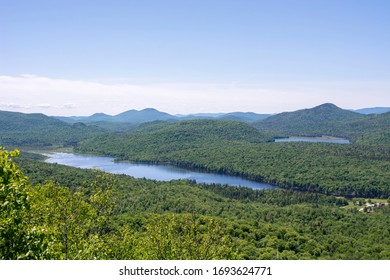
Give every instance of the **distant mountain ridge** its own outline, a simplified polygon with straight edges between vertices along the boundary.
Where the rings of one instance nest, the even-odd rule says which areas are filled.
[[[372,108],[366,108],[354,110],[352,111],[363,114],[381,114],[385,113],[390,112],[390,107],[376,107]]]
[[[175,119],[176,117],[167,113],[161,112],[155,109],[151,108],[147,108],[142,110],[129,110],[113,116],[102,113],[96,113],[90,116],[84,117],[54,117],[60,120],[70,123],[81,122],[89,123],[98,122],[115,122],[134,123],[138,123],[149,122],[159,120],[164,120]]]
[[[239,121],[250,122],[248,123],[259,121],[267,118],[271,116],[270,114],[259,114],[251,112],[231,112],[233,113],[228,113],[221,116],[217,119],[226,120],[234,120]]]
[[[127,123],[136,124],[154,121],[166,121],[170,120],[174,121],[183,120],[206,119],[225,120],[233,120],[251,123],[256,123],[274,116],[287,115],[294,112],[288,112],[276,114],[262,114],[251,112],[210,113],[200,113],[184,115],[185,114],[173,115],[159,111],[153,108],[148,108],[141,110],[130,110],[114,115],[110,115],[103,113],[96,113],[90,116],[77,116],[69,117],[55,116],[56,119],[69,123],[83,122],[89,124],[101,122],[108,123]],[[307,116],[315,118],[311,120],[316,119],[319,113],[320,119],[326,116],[326,119],[331,120],[332,119],[331,115],[337,119],[344,119],[353,116],[357,117],[357,115],[349,114],[346,112],[359,113],[360,115],[371,114],[382,114],[390,111],[390,107],[381,107],[367,108],[355,110],[344,110],[331,103],[326,103],[310,109],[305,109],[294,111],[303,114],[311,111],[304,111],[313,109],[317,112],[313,112],[313,116]],[[341,109],[344,112],[343,116],[340,115]],[[334,111],[337,107],[339,109],[338,113]],[[276,121],[273,117],[272,121]]]
[[[102,113],[96,113],[90,116],[75,116],[69,117],[55,116],[56,119],[69,123],[83,122],[88,124],[98,122],[109,122],[132,123],[136,124],[155,121],[182,120],[207,119],[235,120],[245,122],[256,122],[271,116],[270,114],[258,114],[251,112],[214,113],[204,113],[184,115],[173,115],[151,108],[147,108],[142,110],[129,110],[113,116]]]

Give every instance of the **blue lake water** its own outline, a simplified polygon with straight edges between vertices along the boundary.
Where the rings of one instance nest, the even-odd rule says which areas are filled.
[[[220,174],[200,172],[177,167],[176,166],[135,163],[129,162],[114,162],[114,158],[99,156],[79,155],[68,153],[53,153],[49,154],[43,154],[49,158],[44,162],[55,163],[79,168],[90,169],[98,169],[109,173],[118,174],[123,174],[135,177],[136,178],[144,178],[153,180],[166,181],[181,179],[195,180],[197,183],[216,184],[235,186],[242,186],[254,189],[272,189],[278,187],[267,184],[260,183],[245,179],[238,176],[224,175]]]
[[[275,139],[275,142],[307,142],[326,143],[346,144],[350,144],[350,142],[348,139],[336,138],[328,138],[330,139],[325,138],[305,137],[291,137],[289,138],[285,138]]]

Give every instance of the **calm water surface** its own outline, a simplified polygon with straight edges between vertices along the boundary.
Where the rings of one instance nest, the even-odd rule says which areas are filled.
[[[291,137],[289,138],[285,138],[275,139],[275,142],[309,142],[328,143],[346,144],[350,144],[350,142],[348,139],[336,138],[325,139],[312,137]]]
[[[168,165],[159,165],[124,162],[114,162],[114,158],[109,157],[80,155],[68,153],[52,153],[44,155],[48,157],[44,162],[55,163],[79,168],[90,169],[96,169],[115,174],[123,174],[132,176],[136,178],[143,178],[162,181],[167,181],[179,179],[183,179],[194,180],[198,183],[219,184],[234,186],[242,186],[254,189],[267,189],[278,188],[268,184],[259,183],[236,176],[225,175],[210,173],[204,173]]]

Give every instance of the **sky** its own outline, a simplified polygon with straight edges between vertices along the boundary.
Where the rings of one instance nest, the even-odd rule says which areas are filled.
[[[390,1],[384,0],[219,0],[92,0],[0,0],[0,110],[15,111],[29,113],[38,112],[50,115],[90,115],[97,112],[115,114],[132,109],[154,108],[173,114],[240,111],[262,113],[275,113],[313,107],[328,102],[347,109],[390,106]]]

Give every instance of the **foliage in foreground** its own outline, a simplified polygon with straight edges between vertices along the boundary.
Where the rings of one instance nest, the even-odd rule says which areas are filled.
[[[55,257],[55,253],[50,248],[53,244],[52,240],[45,227],[43,226],[31,224],[28,221],[30,217],[30,202],[29,186],[27,180],[9,156],[18,156],[18,150],[10,153],[1,149],[0,152],[0,240],[0,259],[31,259],[50,258]]]

